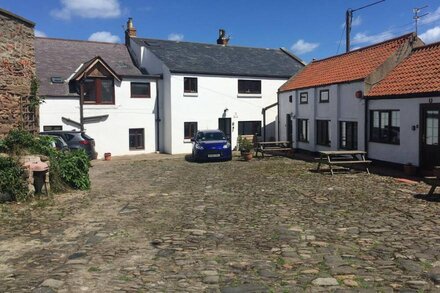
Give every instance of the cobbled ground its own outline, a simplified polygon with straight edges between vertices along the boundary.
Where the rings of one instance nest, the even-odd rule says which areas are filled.
[[[92,190],[85,192],[73,192],[27,203],[0,205],[0,292],[221,292],[225,293],[250,292],[440,292],[440,200],[423,196],[430,188],[423,183],[411,184],[398,182],[396,178],[363,173],[342,173],[334,176],[312,172],[317,164],[295,159],[273,157],[245,162],[236,157],[231,162],[194,163],[181,156],[149,155],[94,162],[91,170]]]

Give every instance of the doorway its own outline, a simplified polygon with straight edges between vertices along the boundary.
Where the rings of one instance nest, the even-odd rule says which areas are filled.
[[[218,129],[224,132],[229,142],[230,140],[231,142],[231,118],[219,118],[218,121]]]
[[[439,142],[440,130],[440,104],[421,104],[420,107],[420,123],[421,127],[420,132],[420,166],[424,169],[429,170],[436,166],[440,165],[440,146]]]
[[[287,141],[289,141],[291,145],[292,144],[293,132],[292,134],[293,130],[292,124],[293,122],[291,118],[291,114],[287,114],[286,117],[286,125],[287,137]]]

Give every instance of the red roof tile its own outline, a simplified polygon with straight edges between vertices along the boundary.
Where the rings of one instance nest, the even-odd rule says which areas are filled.
[[[312,62],[301,71],[295,75],[280,88],[280,91],[285,91],[297,89],[313,87],[332,84],[352,81],[364,79],[391,56],[393,52],[411,37],[412,33],[400,37],[377,44],[343,54]]]
[[[395,68],[379,83],[372,88],[368,95],[377,97],[382,96],[406,95],[427,93],[440,92],[440,42],[439,42],[414,49],[410,56],[408,57]]]

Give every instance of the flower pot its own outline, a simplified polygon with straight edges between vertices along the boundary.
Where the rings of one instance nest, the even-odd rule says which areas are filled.
[[[105,161],[107,161],[111,160],[111,153],[104,153],[104,157]]]
[[[249,161],[252,160],[253,156],[252,152],[243,152],[243,159],[244,157],[245,161]]]
[[[416,175],[417,167],[411,164],[405,164],[403,167],[405,175],[412,176]]]

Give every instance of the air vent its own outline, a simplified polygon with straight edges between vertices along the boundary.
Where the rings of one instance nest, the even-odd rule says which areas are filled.
[[[60,77],[51,77],[51,82],[55,84],[60,84],[64,83],[64,80]]]

